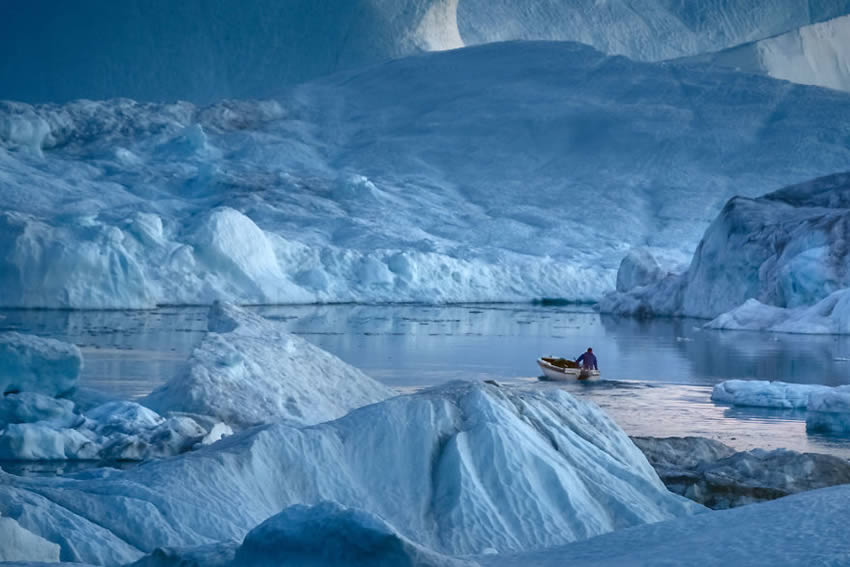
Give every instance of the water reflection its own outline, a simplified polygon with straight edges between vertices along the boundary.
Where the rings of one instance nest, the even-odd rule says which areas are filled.
[[[254,307],[256,311],[403,392],[459,378],[535,384],[539,371],[534,361],[541,355],[576,356],[592,345],[605,381],[566,387],[604,407],[627,432],[636,435],[702,435],[740,446],[785,446],[802,450],[828,450],[844,454],[846,441],[806,435],[803,415],[771,410],[721,407],[710,402],[710,386],[722,380],[737,378],[837,385],[850,383],[850,337],[785,335],[701,330],[702,321],[685,319],[633,320],[599,315],[587,307],[524,305],[347,305]],[[143,395],[161,383],[186,371],[188,356],[205,334],[207,310],[201,306],[134,311],[0,311],[0,330],[16,330],[78,343],[86,356],[81,384],[117,397],[131,398]]]

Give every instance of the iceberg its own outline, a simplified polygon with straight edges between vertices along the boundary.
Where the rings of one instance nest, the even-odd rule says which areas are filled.
[[[74,345],[56,340],[13,332],[0,333],[0,394],[27,392],[42,393],[51,396],[65,394],[75,387],[82,365],[82,356],[79,349]]]
[[[680,274],[669,274],[654,283],[607,294],[600,303],[601,311],[621,314],[690,316],[714,319],[705,327],[719,329],[769,330],[779,332],[847,334],[850,330],[850,278],[850,258],[845,238],[850,231],[850,175],[841,173],[786,188],[755,199],[736,197],[730,200],[705,233],[687,270]],[[632,265],[624,260],[624,271]]]
[[[43,478],[4,475],[0,488],[0,511],[27,529],[61,546],[63,561],[119,564],[139,559],[159,548],[188,548],[238,540],[263,521],[294,505],[317,506],[328,500],[379,518],[401,537],[434,552],[452,555],[528,549],[579,540],[620,528],[687,515],[704,510],[699,505],[668,492],[642,454],[608,417],[594,406],[557,389],[540,392],[461,382],[390,399],[355,410],[336,421],[305,427],[283,422],[248,429],[201,449],[169,459],[149,462],[128,471],[93,471],[72,477]]]
[[[850,391],[850,386],[840,386],[835,388],[822,385],[794,384],[777,381],[749,380],[728,380],[715,385],[712,391],[711,399],[716,402],[740,406],[792,409],[808,409],[810,397],[814,394],[835,391]]]
[[[216,300],[240,303],[527,301],[544,297],[589,302],[614,289],[619,262],[632,247],[647,248],[668,272],[673,258],[690,257],[705,227],[733,194],[755,197],[779,186],[828,174],[845,167],[850,157],[845,138],[848,94],[692,64],[639,63],[565,42],[514,42],[423,54],[299,84],[266,101],[222,101],[206,107],[187,103],[142,103],[126,99],[48,104],[0,103],[0,268],[1,304],[6,307],[143,308],[164,304],[210,304]],[[714,317],[747,300],[728,292],[729,300],[691,311]],[[784,282],[819,261],[815,251],[799,257]],[[563,230],[581,217],[582,230]],[[813,280],[807,292],[821,293]]]
[[[715,386],[712,393],[712,401],[742,406],[806,409],[806,431],[812,433],[822,433],[841,436],[850,435],[850,385],[833,387],[820,385],[790,384],[781,382],[751,381],[743,380],[729,380]]]
[[[216,303],[210,309],[208,320],[209,332],[191,356],[189,374],[176,377],[141,400],[143,404],[159,413],[184,412],[209,416],[237,428],[285,420],[302,425],[310,425],[338,418],[356,408],[394,396],[394,392],[331,354],[284,330],[281,325],[229,304]]]

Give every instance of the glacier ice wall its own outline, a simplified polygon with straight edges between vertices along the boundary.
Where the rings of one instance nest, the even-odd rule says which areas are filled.
[[[805,26],[782,34],[732,48],[706,56],[700,56],[696,59],[748,72],[760,73],[801,84],[816,85],[850,92],[850,16],[845,15],[827,21]]]
[[[34,102],[61,102],[77,98],[100,99],[120,96],[153,101],[189,100],[203,104],[229,97],[266,97],[283,87],[330,73],[418,52],[515,39],[579,41],[606,52],[643,60],[659,60],[714,51],[787,32],[805,25],[850,13],[850,0],[713,0],[709,2],[680,2],[669,0],[539,0],[528,2],[476,0],[320,0],[181,1],[156,0],[117,2],[94,0],[72,4],[37,0],[8,6],[0,23],[0,98]]]
[[[630,248],[638,245],[680,261],[691,254],[703,230],[732,194],[755,195],[838,170],[849,162],[847,94],[691,64],[638,63],[563,41],[497,44],[419,55],[301,85],[270,101],[226,101],[209,106],[140,103],[126,99],[58,105],[0,104],[0,305],[35,307],[146,307],[163,303],[209,303],[218,298],[244,303],[351,301],[489,301],[557,297],[590,302],[614,287],[617,265]]]

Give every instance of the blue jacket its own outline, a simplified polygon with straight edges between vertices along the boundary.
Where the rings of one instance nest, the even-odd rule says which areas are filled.
[[[583,352],[576,360],[576,362],[582,364],[582,368],[598,370],[597,359],[595,355],[591,352]]]

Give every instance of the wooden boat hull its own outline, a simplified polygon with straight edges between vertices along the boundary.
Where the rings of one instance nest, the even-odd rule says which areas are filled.
[[[536,361],[538,365],[547,379],[557,381],[588,379],[598,378],[600,374],[598,370],[585,371],[585,378],[582,378],[582,369],[578,368],[563,368],[549,363],[541,358]]]

